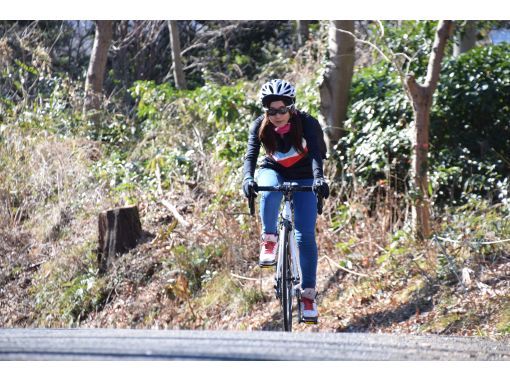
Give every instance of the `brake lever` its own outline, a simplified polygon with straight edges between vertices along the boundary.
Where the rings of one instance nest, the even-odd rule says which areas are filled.
[[[317,194],[317,209],[318,215],[321,215],[323,211],[323,198],[321,194]]]
[[[249,196],[248,200],[249,204],[250,214],[251,216],[255,215],[255,207],[254,203],[255,197],[253,194]]]

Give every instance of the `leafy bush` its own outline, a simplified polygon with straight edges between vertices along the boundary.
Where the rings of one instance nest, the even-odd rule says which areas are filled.
[[[405,54],[412,59],[410,66],[410,71],[414,73],[417,78],[425,76],[430,52],[435,36],[438,21],[420,21],[402,20],[396,28],[394,24],[392,28],[390,24],[396,22],[382,22],[386,25],[384,37],[385,44],[395,53],[401,53]]]
[[[439,259],[438,275],[451,280],[459,280],[461,268],[468,268],[475,271],[479,271],[481,267],[486,266],[502,261],[506,261],[508,256],[509,243],[504,239],[510,235],[510,216],[508,206],[501,204],[491,205],[487,200],[483,200],[480,196],[472,195],[463,206],[445,207],[439,228],[438,234],[451,240],[450,242],[437,241],[441,247]]]
[[[176,268],[183,272],[187,279],[190,291],[194,293],[201,289],[203,283],[209,281],[214,274],[209,270],[214,263],[222,254],[221,247],[210,246],[206,246],[203,248],[188,248],[183,245],[181,245],[174,248],[173,252],[172,263]]]
[[[345,124],[346,133],[344,138],[340,141],[338,147],[341,152],[340,161],[347,179],[355,175],[362,184],[371,185],[382,179],[390,180],[395,187],[403,188],[409,167],[410,155],[410,144],[408,128],[408,124],[412,117],[411,107],[404,94],[395,70],[385,63],[364,69],[354,75],[348,119]]]
[[[296,86],[296,107],[300,110],[304,111],[317,118],[319,117],[320,98],[319,89],[315,81],[309,81]]]
[[[497,184],[501,184],[510,173],[510,163],[507,158],[510,154],[510,146],[506,137],[510,135],[510,124],[508,117],[510,110],[510,45],[502,44],[473,49],[461,55],[457,59],[451,58],[444,63],[441,81],[437,90],[437,97],[431,116],[431,142],[433,157],[433,168],[437,170],[437,174],[431,176],[439,190],[452,198],[459,198],[463,201],[467,201],[467,195],[471,192],[485,195],[494,192],[501,195],[501,190]]]
[[[43,265],[41,272],[36,275],[34,284],[31,290],[35,300],[35,308],[38,313],[38,325],[61,327],[66,326],[76,326],[94,309],[102,307],[106,297],[106,281],[102,278],[98,277],[96,265],[96,256],[92,249],[92,243],[85,243],[84,245],[70,248],[66,256],[49,261]]]
[[[472,193],[503,200],[508,191],[508,183],[506,179],[510,173],[510,165],[506,157],[510,156],[510,146],[505,136],[509,136],[510,126],[507,117],[510,105],[510,47],[506,44],[476,48],[456,58],[445,60],[431,115],[431,142],[429,170],[434,197],[438,203],[454,202],[466,202]],[[399,190],[405,189],[405,182],[408,174],[411,149],[407,128],[412,119],[412,111],[394,70],[385,62],[356,72],[353,82],[349,117],[346,123],[346,136],[340,141],[341,155],[340,160],[347,178],[354,176],[364,184],[374,184],[383,179],[388,181]]]
[[[150,81],[139,81],[131,88],[131,93],[138,101],[136,109],[138,121],[146,139],[151,138],[151,147],[143,146],[143,141],[139,144],[140,154],[132,159],[144,160],[147,169],[153,167],[154,160],[159,159],[158,163],[161,173],[163,184],[176,176],[191,180],[195,180],[204,176],[202,172],[211,152],[224,165],[224,169],[229,172],[238,170],[242,165],[242,159],[247,141],[249,125],[260,110],[252,97],[246,95],[251,90],[240,83],[234,86],[221,86],[209,83],[202,87],[191,90],[178,90],[167,84],[158,85]],[[153,176],[150,169],[142,175]]]

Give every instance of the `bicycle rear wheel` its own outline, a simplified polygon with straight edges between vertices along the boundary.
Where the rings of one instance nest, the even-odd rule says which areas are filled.
[[[284,250],[282,259],[283,261],[281,266],[282,270],[281,283],[281,302],[283,318],[283,325],[284,331],[292,331],[292,286],[293,288],[292,279],[289,246],[289,240],[288,236],[289,232],[288,230],[284,235],[284,241],[283,248]]]

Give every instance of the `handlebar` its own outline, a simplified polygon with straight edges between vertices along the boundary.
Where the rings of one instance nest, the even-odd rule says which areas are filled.
[[[295,183],[290,183],[286,182],[281,185],[273,186],[258,186],[256,191],[281,192],[287,194],[291,194],[295,192],[313,192],[313,186],[302,186]],[[249,202],[250,214],[252,217],[255,213],[255,195],[251,195],[248,199]],[[321,215],[323,210],[323,198],[321,194],[316,194],[317,198],[317,206],[318,214]]]

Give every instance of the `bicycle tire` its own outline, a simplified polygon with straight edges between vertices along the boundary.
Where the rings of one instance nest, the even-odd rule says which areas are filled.
[[[282,270],[281,283],[282,288],[281,289],[281,302],[283,318],[283,325],[284,331],[292,331],[292,286],[293,288],[292,279],[291,268],[290,263],[289,240],[288,236],[290,232],[286,230],[284,236],[284,242],[283,246],[284,248],[283,261],[281,266]]]

